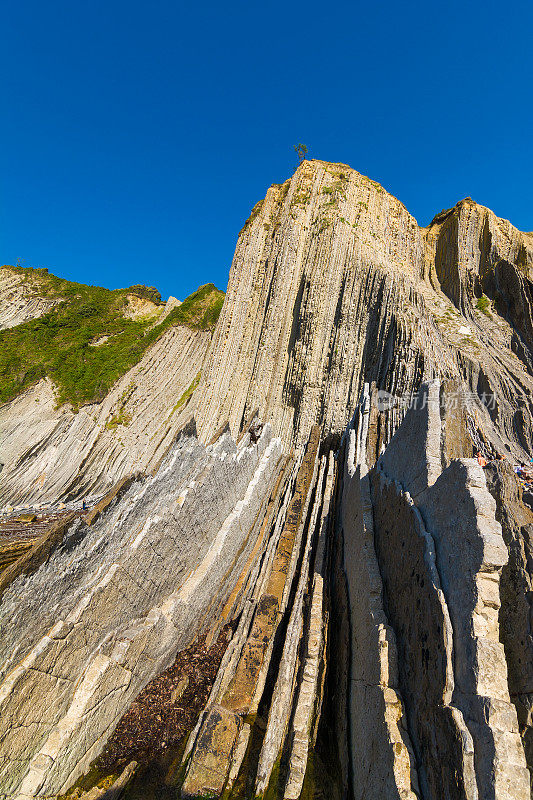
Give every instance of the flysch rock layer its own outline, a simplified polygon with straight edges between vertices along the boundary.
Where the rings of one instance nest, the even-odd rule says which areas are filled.
[[[533,239],[479,205],[466,199],[422,229],[401,203],[375,183],[345,165],[306,160],[288,182],[271,187],[241,231],[231,269],[225,303],[210,348],[197,417],[201,437],[207,441],[212,432],[227,421],[236,436],[256,410],[286,442],[304,443],[312,423],[322,423],[324,433],[342,432],[366,382],[399,396],[414,392],[422,380],[438,376],[464,380],[472,394],[495,397],[490,417],[498,447],[532,452],[532,409],[533,383],[531,374]],[[490,310],[486,313],[476,307],[483,292]]]
[[[531,634],[532,517],[523,505],[512,468],[496,461],[484,472],[472,456],[485,447],[519,460],[531,458],[533,443],[533,239],[469,199],[437,215],[425,229],[382,187],[344,165],[307,160],[284,185],[271,187],[240,233],[224,306],[213,335],[182,328],[168,330],[99,405],[56,409],[52,384],[43,381],[0,409],[0,433],[4,450],[0,504],[38,503],[103,493],[123,477],[146,469],[157,474],[136,479],[87,525],[78,519],[47,543],[29,567],[10,570],[0,609],[0,785],[4,798],[23,800],[66,791],[102,750],[115,725],[141,689],[202,631],[212,640],[227,621],[236,624],[206,706],[189,738],[183,761],[182,798],[220,796],[235,787],[294,800],[311,790],[309,774],[322,768],[320,734],[310,773],[307,762],[316,742],[324,684],[338,676],[340,685],[327,688],[337,706],[340,786],[359,800],[521,799],[529,797],[529,768],[533,771],[533,638]],[[45,312],[28,305],[10,310],[4,322]],[[170,451],[176,434],[194,414],[200,441],[186,431]],[[325,665],[329,633],[342,644]],[[247,432],[253,417],[269,422],[260,436],[260,423]],[[335,465],[330,454],[345,431]],[[329,630],[328,610],[343,630]],[[281,444],[297,447],[293,462]]]
[[[208,703],[185,751],[184,762],[187,768],[181,791],[182,799],[219,797],[231,790],[238,775],[244,770],[244,782],[250,781],[254,797],[263,797],[268,789],[287,798],[298,798],[301,794],[309,753],[314,744],[320,713],[324,669],[323,658],[327,626],[323,589],[325,542],[330,521],[329,512],[334,476],[332,457],[318,458],[318,431],[315,427],[295,479],[289,484],[290,500],[282,502],[258,577],[255,599],[241,619],[221,666]],[[261,744],[243,765],[250,739],[259,737]],[[283,778],[274,770],[283,753],[287,754],[287,766]],[[267,674],[273,682],[269,691],[266,686]]]
[[[396,482],[383,477],[382,473],[374,471],[371,478],[376,549],[385,588],[385,608],[395,632],[400,665],[400,685],[406,704],[409,727],[417,759],[420,783],[425,797],[465,798],[477,800],[478,794],[475,775],[473,742],[460,710],[452,704],[454,681],[452,660],[453,636],[449,612],[441,587],[435,561],[435,547],[431,536],[426,532],[420,514],[409,497]]]
[[[352,784],[354,800],[378,800],[395,797],[411,800],[419,796],[417,771],[403,703],[399,688],[397,647],[395,633],[386,616],[383,603],[383,586],[374,544],[374,525],[366,456],[370,399],[366,392],[346,433],[344,450],[345,454],[340,521],[344,546],[344,567],[347,581],[350,621],[348,711],[349,720],[348,747],[351,760]]]
[[[0,758],[0,797],[21,799],[63,793],[83,774],[104,746],[123,713],[146,683],[170,664],[178,650],[188,646],[198,634],[213,627],[213,599],[226,601],[246,566],[255,566],[250,558],[270,496],[278,482],[283,459],[281,440],[273,438],[267,425],[255,446],[245,440],[238,449],[227,433],[207,449],[192,436],[182,435],[154,476],[138,479],[88,527],[79,520],[73,523],[48,560],[30,575],[22,574],[4,591],[1,609]]]
[[[453,703],[461,710],[473,740],[477,784],[480,798],[496,797],[507,798],[529,797],[529,780],[523,746],[519,738],[515,707],[510,704],[507,667],[498,620],[500,605],[499,581],[502,569],[508,560],[508,553],[496,515],[496,505],[488,489],[483,469],[472,459],[456,459],[420,494],[420,486],[411,481],[409,469],[417,449],[412,442],[420,437],[425,443],[426,463],[433,464],[433,475],[442,461],[435,442],[442,440],[441,413],[438,383],[421,386],[416,405],[411,409],[380,460],[379,466],[389,477],[398,481],[406,491],[416,493],[413,498],[435,543],[436,563],[454,632],[454,680]],[[420,421],[417,437],[415,418]],[[396,457],[388,458],[389,449]]]
[[[69,494],[84,496],[114,482],[120,476],[158,462],[167,431],[174,433],[182,425],[180,399],[201,372],[200,385],[187,404],[187,412],[196,416],[200,437],[205,443],[228,422],[235,438],[243,431],[256,411],[286,443],[305,444],[312,424],[321,424],[324,432],[341,434],[366,382],[400,397],[415,393],[422,380],[437,377],[462,381],[474,397],[490,399],[489,408],[478,402],[494,447],[522,459],[533,452],[533,299],[533,238],[469,199],[436,216],[427,228],[420,227],[401,203],[378,184],[345,165],[304,160],[290,180],[270,188],[241,231],[233,259],[225,302],[213,335],[175,329],[163,337],[132,372],[123,378],[101,405],[85,406],[76,417],[66,408],[55,410],[51,385],[41,384],[0,409],[0,460],[4,465],[0,504],[55,501]],[[107,429],[119,410],[132,422]]]
[[[502,532],[509,554],[508,562],[502,569],[500,584],[501,607],[499,613],[500,634],[505,651],[509,674],[509,689],[512,701],[516,706],[520,732],[524,745],[528,767],[533,771],[533,638],[532,629],[533,615],[532,611],[533,561],[533,511],[522,502],[522,490],[508,462],[498,461],[491,464],[485,471],[489,489],[497,504],[496,518],[502,526]]]
[[[289,766],[284,793],[285,800],[298,800],[302,792],[309,756],[316,742],[322,702],[322,694],[325,666],[325,650],[329,625],[326,607],[325,584],[324,579],[326,575],[325,551],[331,518],[330,513],[335,474],[333,456],[330,454],[323,498],[314,565],[314,571],[310,593],[308,626],[305,635],[304,649],[301,660],[302,677],[297,687],[297,698],[294,708],[294,715],[291,722]]]
[[[344,489],[343,514],[348,586],[357,585],[350,572],[355,568],[364,571],[364,559],[353,557],[365,532],[349,525],[366,508],[366,524],[374,529],[368,548],[379,569],[380,579],[374,592],[394,633],[399,692],[404,703],[406,726],[415,757],[421,795],[428,800],[441,797],[496,798],[529,798],[529,776],[515,708],[510,701],[507,669],[498,621],[500,573],[508,558],[501,527],[496,520],[496,504],[488,491],[484,472],[474,459],[455,459],[443,470],[439,442],[443,442],[438,384],[422,385],[418,397],[369,476],[371,488],[364,505],[356,494],[350,503]],[[349,605],[352,618],[352,667],[356,667],[361,657],[369,664],[376,649],[369,640],[362,652],[357,647],[366,629],[359,618],[362,602],[354,597]],[[348,464],[364,460],[367,425],[363,423],[368,401],[356,413],[357,429],[347,431]],[[369,708],[364,702],[354,705],[352,693],[351,716],[352,753],[356,753],[363,734],[360,718]],[[366,491],[361,469],[355,473],[361,496]],[[375,736],[381,747],[390,748],[390,736]],[[420,476],[427,476],[429,484],[424,490]],[[392,760],[380,760],[380,772]],[[384,719],[373,710],[370,719]],[[357,772],[354,766],[354,779],[357,794]],[[373,746],[372,736],[365,747]]]
[[[102,494],[118,480],[130,473],[155,467],[191,413],[187,391],[197,385],[210,339],[211,333],[179,326],[171,328],[146,352],[141,361],[120,379],[102,402],[84,406],[75,414],[67,403],[57,408],[53,383],[47,379],[41,381],[10,402],[0,406],[0,460],[3,464],[0,485],[0,506],[50,503],[72,497]],[[116,423],[117,418],[125,420],[124,424]]]
[[[478,790],[481,798],[494,796],[507,799],[529,798],[529,778],[523,746],[520,739],[515,707],[510,703],[507,668],[498,622],[498,612],[500,607],[499,580],[502,568],[507,563],[508,555],[499,525],[495,518],[495,504],[487,489],[483,471],[473,459],[453,462],[420,500],[419,507],[428,527],[432,531],[436,547],[437,561],[454,631],[455,686],[453,700],[462,712],[473,739]],[[450,513],[450,498],[453,498],[453,513]]]

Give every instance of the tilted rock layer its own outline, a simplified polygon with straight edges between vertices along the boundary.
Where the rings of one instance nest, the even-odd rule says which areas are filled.
[[[349,592],[352,641],[349,678],[350,747],[355,797],[419,796],[427,800],[446,798],[526,800],[530,793],[526,754],[529,732],[519,731],[517,711],[510,698],[510,678],[503,645],[511,642],[510,631],[499,630],[500,576],[508,561],[508,552],[482,467],[473,459],[456,459],[443,469],[441,456],[442,424],[438,382],[422,387],[418,409],[411,408],[375,466],[368,472],[370,397],[364,398],[343,446],[346,462],[339,533],[344,543],[344,561]],[[524,706],[512,696],[520,714]]]
[[[28,320],[40,317],[60,302],[59,299],[36,296],[31,286],[27,285],[20,275],[7,269],[3,269],[0,273],[0,329],[11,328]]]
[[[127,707],[147,682],[170,664],[177,650],[187,647],[199,633],[217,627],[217,606],[223,607],[230,595],[237,604],[241,594],[234,589],[239,580],[245,580],[261,553],[257,546],[258,530],[282,465],[280,440],[272,438],[268,425],[256,445],[243,441],[239,450],[227,433],[213,447],[204,448],[194,437],[183,435],[165,459],[154,477],[135,480],[123,496],[115,498],[91,526],[78,520],[66,530],[48,559],[34,571],[23,572],[4,590],[1,607],[0,684],[0,796],[22,798],[64,792],[91,765]]]
[[[475,394],[495,395],[493,417],[499,438],[532,452],[532,383],[531,370],[533,238],[468,199],[436,217],[428,228],[421,228],[401,203],[379,185],[344,165],[314,161],[301,164],[290,181],[271,187],[242,230],[232,264],[226,299],[213,339],[204,376],[197,415],[201,436],[229,420],[231,430],[237,434],[257,408],[285,441],[304,442],[313,423],[323,424],[324,433],[342,431],[366,381],[398,395],[415,391],[423,377],[445,376],[463,379]]]
[[[0,506],[40,504],[100,494],[126,473],[155,467],[190,413],[187,407],[198,384],[211,334],[225,294],[209,283],[190,295],[182,304],[173,297],[163,304],[156,288],[138,285],[125,289],[110,290],[67,281],[40,269],[3,266],[0,270],[0,329],[0,352],[0,457]],[[14,318],[17,309],[25,311]]]
[[[99,495],[128,473],[155,467],[190,414],[188,406],[191,394],[198,382],[211,333],[178,326],[167,330],[133,368],[120,379],[102,402],[81,407],[76,414],[67,403],[57,408],[54,386],[49,379],[43,380],[0,408],[1,451],[5,466],[1,474],[0,505],[52,502],[80,496]]]
[[[211,643],[225,625],[230,637],[208,700],[164,780],[185,800],[204,797],[330,797],[336,800],[524,800],[529,797],[533,755],[533,643],[531,613],[533,511],[527,508],[511,464],[533,456],[533,239],[467,198],[422,229],[397,199],[344,164],[303,162],[288,182],[271,187],[240,233],[221,317],[212,333],[178,326],[168,329],[100,403],[56,409],[51,381],[41,381],[0,408],[5,455],[0,501],[26,503],[102,494],[117,480],[116,489],[82,520],[69,517],[6,571],[0,580],[0,786],[4,797],[25,800],[66,792],[89,768],[138,693],[202,633]],[[6,317],[6,323],[43,310],[22,307]],[[474,457],[479,453],[492,461],[485,471]]]
[[[427,228],[421,228],[401,203],[377,184],[345,165],[306,160],[286,183],[270,187],[264,200],[257,204],[239,236],[224,305],[213,335],[202,332],[168,332],[114,388],[102,404],[82,407],[79,420],[73,420],[68,407],[52,412],[51,386],[41,384],[0,408],[2,435],[0,459],[4,465],[1,503],[19,504],[87,494],[106,488],[119,476],[154,463],[167,430],[174,434],[193,411],[204,442],[228,422],[235,437],[257,412],[286,443],[303,444],[313,423],[321,424],[324,433],[342,433],[366,381],[399,396],[415,392],[422,380],[438,376],[461,380],[474,395],[490,399],[489,410],[480,407],[495,446],[521,455],[532,452],[533,235],[521,232],[469,198],[437,216]],[[5,324],[10,324],[10,300],[3,303]],[[179,413],[186,392],[187,415]],[[42,310],[26,310],[20,320]],[[27,300],[17,295],[17,307]],[[116,455],[103,457],[110,447]]]

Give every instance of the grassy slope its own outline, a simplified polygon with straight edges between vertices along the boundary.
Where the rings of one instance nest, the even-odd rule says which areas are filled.
[[[154,324],[154,317],[133,320],[123,317],[128,293],[157,302],[161,299],[156,289],[138,286],[127,289],[110,290],[63,280],[42,270],[13,267],[2,267],[21,274],[37,296],[64,298],[63,302],[42,317],[0,332],[0,402],[8,401],[36,381],[46,376],[50,377],[58,387],[58,403],[70,402],[75,407],[103,399],[115,381],[139,361],[146,350],[165,330],[174,325],[183,325],[202,330],[211,329],[217,321],[225,295],[212,284],[202,286],[158,324]],[[111,338],[97,348],[89,344],[105,335]]]

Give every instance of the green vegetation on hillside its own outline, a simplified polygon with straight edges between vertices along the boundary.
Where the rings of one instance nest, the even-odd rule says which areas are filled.
[[[193,293],[169,314],[168,320],[170,324],[187,326],[205,330],[213,328],[217,321],[221,311],[225,296],[224,292],[218,289],[212,284],[206,284]]]
[[[23,275],[37,297],[62,298],[63,302],[41,317],[0,332],[0,402],[8,401],[41,378],[50,377],[58,388],[58,405],[69,401],[74,407],[102,400],[115,382],[140,360],[147,348],[172,326],[181,325],[208,331],[216,324],[224,299],[224,293],[211,284],[203,285],[159,323],[157,310],[150,306],[146,317],[128,318],[123,315],[129,309],[127,296],[133,294],[158,305],[161,295],[152,287],[137,286],[126,289],[112,290],[66,281],[41,270],[16,267],[3,267]],[[109,337],[99,345],[101,337]]]
[[[490,315],[490,311],[491,305],[490,301],[488,297],[483,295],[476,301],[476,309],[487,315]]]

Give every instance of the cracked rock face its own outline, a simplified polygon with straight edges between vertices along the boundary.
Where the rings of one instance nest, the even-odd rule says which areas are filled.
[[[516,631],[521,612],[511,604],[519,595],[507,576],[502,599],[510,604],[500,618],[500,581],[510,556],[483,470],[474,459],[456,459],[443,469],[441,402],[437,381],[420,389],[418,407],[411,408],[373,469],[367,473],[370,403],[365,397],[347,435],[342,522],[352,632],[350,700],[351,736],[355,797],[371,797],[364,766],[374,752],[383,751],[372,785],[396,786],[397,792],[409,789],[427,800],[441,798],[530,798],[530,781],[526,758],[530,734],[526,723],[520,731],[517,717],[524,705],[513,689],[516,678],[507,666],[516,667],[516,647],[499,622],[512,616]],[[360,663],[379,662],[375,631],[376,621],[382,624],[394,670],[386,670],[386,682],[380,677],[383,668],[365,680],[385,702],[384,684],[396,692],[402,712],[402,744],[412,756],[400,770],[401,747],[397,749],[389,729],[375,725],[362,727],[360,721],[372,707],[374,718],[380,716],[360,688]],[[368,614],[368,600],[358,599],[359,585],[372,585],[373,606]],[[353,559],[365,541],[364,558]]]
[[[224,306],[213,334],[177,328],[166,333],[100,404],[82,407],[76,416],[66,407],[54,410],[53,387],[45,381],[0,408],[0,459],[4,465],[0,503],[14,505],[82,496],[104,490],[125,473],[154,466],[177,431],[194,413],[201,439],[206,442],[228,422],[235,437],[245,430],[256,412],[288,444],[303,445],[313,424],[321,424],[324,434],[341,434],[366,382],[375,382],[379,390],[403,397],[416,391],[422,380],[437,377],[463,382],[467,391],[484,401],[478,413],[491,424],[491,439],[496,449],[522,459],[532,451],[533,238],[469,199],[436,216],[428,228],[421,228],[402,204],[377,184],[345,165],[306,160],[286,183],[272,186],[254,209],[238,239]],[[14,294],[24,303],[20,287],[4,287],[5,298]]]
[[[203,636],[208,647],[224,629],[230,637],[206,703],[178,750],[156,766],[163,785],[136,784],[137,792],[174,789],[180,798],[321,797],[344,800],[527,800],[533,771],[533,637],[532,633],[533,515],[511,465],[533,456],[533,239],[468,198],[438,214],[425,229],[379,185],[342,164],[305,160],[288,182],[270,187],[239,235],[223,309],[213,333],[180,327],[168,329],[100,403],[55,409],[54,386],[44,380],[0,408],[3,463],[0,503],[32,503],[108,493],[84,518],[67,517],[0,576],[0,798],[22,800],[64,794],[91,766],[141,690]],[[19,300],[1,319],[6,325],[45,311]]]
[[[247,575],[257,557],[257,527],[279,475],[281,444],[266,425],[257,444],[237,447],[228,434],[206,449],[194,437],[182,436],[163,462],[155,476],[134,481],[123,496],[115,498],[90,527],[78,519],[68,528],[46,562],[29,574],[23,573],[4,589],[1,608],[0,703],[0,791],[3,797],[30,797],[64,792],[88,769],[130,703],[149,680],[169,665],[177,649],[188,647],[197,635],[218,626],[212,606],[215,597],[222,606],[232,594],[241,573]]]
[[[288,182],[271,187],[240,233],[231,270],[225,303],[211,345],[197,417],[202,437],[228,420],[236,435],[257,408],[286,442],[302,443],[315,421],[323,425],[324,433],[341,433],[366,381],[397,396],[415,392],[421,380],[437,376],[464,380],[472,394],[489,398],[498,447],[532,449],[531,296],[533,238],[468,199],[436,217],[428,228],[421,228],[401,203],[379,185],[344,165],[314,161],[303,163]]]
[[[36,296],[32,288],[26,284],[21,276],[7,269],[1,269],[0,274],[0,330],[14,327],[22,323],[43,316],[62,300]]]

